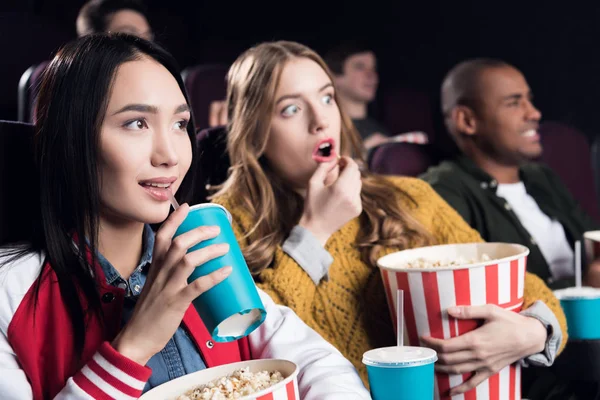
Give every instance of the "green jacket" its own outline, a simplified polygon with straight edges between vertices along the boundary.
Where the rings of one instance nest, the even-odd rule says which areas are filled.
[[[522,225],[506,200],[496,195],[497,182],[468,158],[463,156],[451,161],[445,161],[438,166],[429,169],[421,178],[428,182],[486,241],[518,243],[529,247],[528,270],[543,279],[550,286],[555,288],[573,285],[573,280],[554,281],[548,265],[535,241]],[[542,211],[550,217],[557,220],[562,224],[572,249],[576,240],[582,240],[583,232],[600,229],[600,225],[584,212],[555,173],[546,166],[535,163],[528,163],[520,169],[520,175],[528,193],[533,197]]]

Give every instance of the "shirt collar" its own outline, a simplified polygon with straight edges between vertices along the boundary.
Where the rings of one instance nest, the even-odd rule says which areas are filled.
[[[490,190],[495,193],[497,189],[498,185],[498,181],[474,163],[471,159],[464,155],[460,155],[456,160],[456,163],[468,174],[474,178],[479,181],[480,187],[485,190]],[[521,168],[519,171],[520,179],[525,183],[526,187],[528,183]]]
[[[152,262],[152,258],[155,238],[154,233],[149,225],[145,224],[143,234],[142,254],[137,267],[134,273],[141,271],[144,267]],[[107,283],[110,285],[114,285],[117,280],[122,279],[118,272],[104,256],[98,252],[97,255],[98,262],[102,269],[105,275]]]

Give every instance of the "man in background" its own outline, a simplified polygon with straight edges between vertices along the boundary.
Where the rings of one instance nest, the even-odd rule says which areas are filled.
[[[376,120],[368,115],[368,106],[376,97],[379,81],[377,69],[377,58],[373,51],[366,45],[356,42],[345,42],[329,50],[324,57],[334,76],[334,83],[341,106],[352,120],[360,135],[367,150],[388,142],[390,134],[386,128]]]
[[[149,22],[147,10],[141,2],[134,0],[92,0],[85,4],[80,11],[76,23],[77,33],[79,37],[89,34],[104,32],[120,32],[138,36],[147,40],[153,40],[154,37]]]

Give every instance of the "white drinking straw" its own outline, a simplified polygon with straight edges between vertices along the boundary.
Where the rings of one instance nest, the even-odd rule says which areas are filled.
[[[397,346],[402,347],[403,345],[404,322],[403,313],[403,290],[398,289],[397,292]]]
[[[576,241],[575,244],[575,281],[576,287],[581,287],[582,285],[582,281],[581,260],[581,241]]]
[[[172,190],[167,190],[167,191],[169,198],[169,199],[174,210],[177,210],[179,207],[179,205],[172,192],[170,191]]]

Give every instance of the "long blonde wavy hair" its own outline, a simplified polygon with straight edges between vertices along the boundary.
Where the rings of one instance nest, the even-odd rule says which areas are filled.
[[[282,69],[289,60],[296,58],[307,58],[319,64],[333,82],[331,72],[320,56],[308,47],[294,42],[281,41],[263,43],[246,51],[234,62],[229,71],[227,100],[229,121],[227,146],[231,164],[228,178],[213,198],[224,196],[253,217],[253,225],[246,233],[248,245],[243,252],[250,269],[255,276],[273,263],[277,246],[283,244],[292,229],[298,222],[303,211],[303,198],[298,194],[280,177],[270,167],[264,155],[269,136],[277,88]],[[360,233],[355,244],[360,249],[362,259],[373,267],[383,247],[405,248],[430,244],[433,240],[430,234],[405,210],[400,207],[400,196],[409,196],[380,176],[362,171],[362,191],[361,195],[363,210],[360,216]],[[341,154],[359,158],[362,151],[360,138],[349,117],[340,108],[341,120]]]

